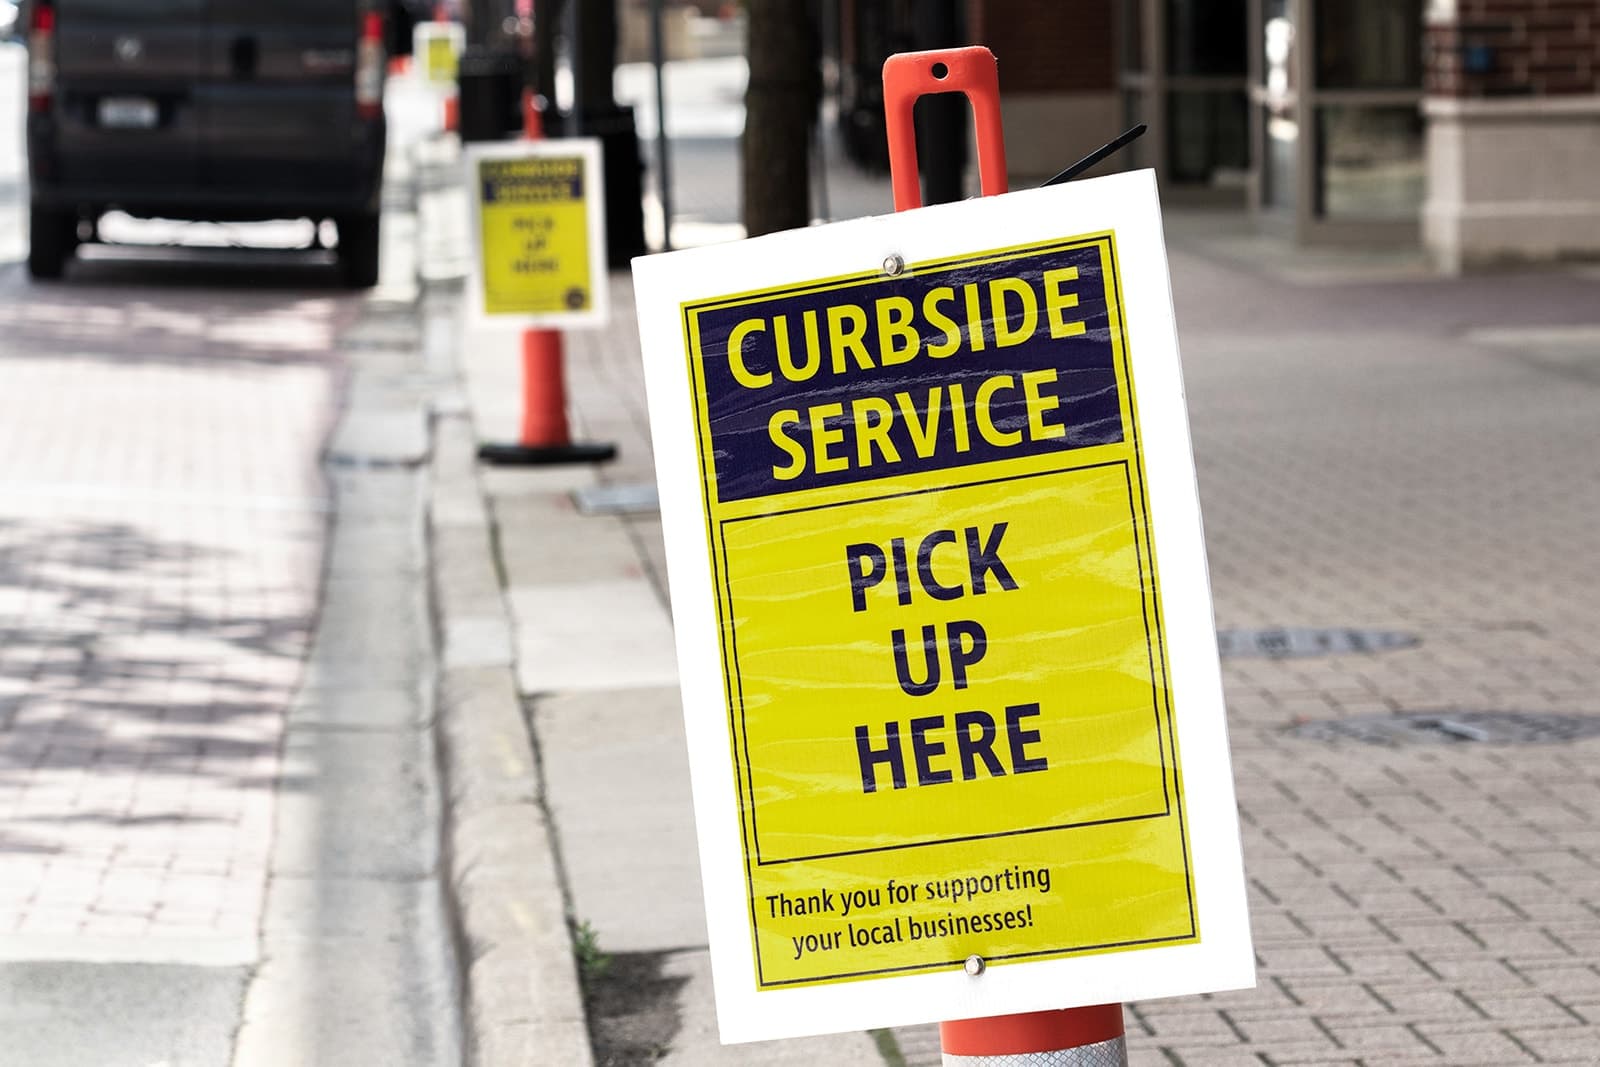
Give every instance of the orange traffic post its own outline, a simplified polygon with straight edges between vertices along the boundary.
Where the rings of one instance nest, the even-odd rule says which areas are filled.
[[[522,414],[518,442],[513,445],[482,444],[478,450],[479,459],[501,465],[523,465],[605,461],[614,458],[617,447],[608,443],[576,443],[570,440],[564,372],[564,346],[561,331],[547,328],[530,328],[522,331]],[[524,90],[521,100],[524,139],[537,140],[543,137],[542,116],[532,90]]]
[[[909,210],[922,206],[913,112],[916,100],[924,94],[962,92],[970,101],[974,115],[981,195],[1003,195],[1008,189],[999,97],[997,64],[993,53],[980,45],[959,48],[897,54],[888,58],[883,69],[886,126],[895,211]]]
[[[985,1067],[1017,1067],[1046,1064],[1056,1067],[1126,1067],[1127,1061],[1122,1005],[1105,1005],[941,1023],[940,1034],[945,1067],[961,1067],[968,1063]]]
[[[974,117],[981,195],[1001,195],[1008,190],[996,60],[992,52],[980,45],[960,48],[895,54],[884,63],[883,74],[886,127],[895,211],[905,211],[922,206],[913,114],[917,98],[928,93],[962,92],[970,101]],[[1049,1064],[1061,1067],[1127,1067],[1122,1004],[1026,1013],[941,1023],[941,1044],[946,1067],[967,1064],[1000,1067]],[[975,957],[967,972],[980,982],[985,969]]]
[[[442,130],[447,133],[459,131],[459,97],[455,88],[450,88],[443,97],[442,106]],[[441,2],[434,5],[432,16],[433,22],[442,24],[452,22],[449,5]]]

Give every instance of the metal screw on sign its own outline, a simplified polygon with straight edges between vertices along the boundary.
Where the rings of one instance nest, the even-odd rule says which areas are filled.
[[[917,98],[928,93],[961,92],[969,98],[974,116],[981,192],[985,197],[1007,192],[1006,166],[999,104],[998,69],[993,53],[979,45],[962,48],[897,54],[886,60],[883,70],[885,110],[892,185],[896,212],[922,206],[912,113]],[[941,1023],[941,1043],[944,1067],[1127,1067],[1126,1046],[1120,1003]],[[1079,173],[1143,131],[1130,132],[1063,174]],[[986,968],[986,961],[975,953],[964,961],[965,974],[977,978]],[[893,255],[884,261],[885,273],[894,274],[889,265],[901,258]]]
[[[903,258],[897,254],[892,254],[884,259],[882,266],[883,273],[888,276],[893,277],[899,276],[904,270],[905,264]]]

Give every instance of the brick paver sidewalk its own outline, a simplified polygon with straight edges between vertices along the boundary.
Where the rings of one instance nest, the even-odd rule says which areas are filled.
[[[332,411],[334,331],[352,316],[355,304],[337,297],[99,287],[81,280],[69,286],[0,292],[0,720],[0,954],[13,959],[120,959],[240,963],[254,958],[272,822],[280,735],[315,613],[325,508],[315,457]]]

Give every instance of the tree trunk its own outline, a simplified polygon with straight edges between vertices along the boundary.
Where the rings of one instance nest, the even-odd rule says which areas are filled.
[[[556,109],[555,77],[556,42],[565,13],[565,0],[536,0],[534,8],[534,71],[530,78],[530,83],[538,94],[545,98],[548,109]]]
[[[746,94],[746,119],[741,145],[742,164],[743,220],[749,236],[805,226],[809,221],[809,145],[820,89],[816,34],[807,0],[761,0],[748,5],[748,32],[749,82]]]
[[[580,124],[586,116],[612,113],[616,108],[613,86],[617,47],[617,21],[616,0],[573,0],[574,93],[574,111],[578,114]]]
[[[932,204],[955,202],[963,198],[969,109],[964,96],[948,92],[927,95],[917,102],[913,112],[923,203]],[[963,43],[958,0],[918,0],[914,10],[913,34],[916,50],[953,48]]]

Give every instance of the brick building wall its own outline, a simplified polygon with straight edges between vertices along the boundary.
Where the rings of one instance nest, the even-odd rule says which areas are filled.
[[[1076,0],[1068,4],[1057,0],[967,0],[967,21],[970,42],[987,46],[998,58],[1002,93],[1040,93],[1108,91],[1116,87],[1116,21],[1114,0]]]
[[[1434,3],[1427,29],[1427,91],[1434,96],[1461,97],[1592,94],[1600,92],[1600,0],[1449,0]]]
[[[1014,179],[1052,174],[1120,131],[1121,107],[1117,84],[1117,0],[965,0],[968,40],[988,47],[997,57],[1008,163]]]

